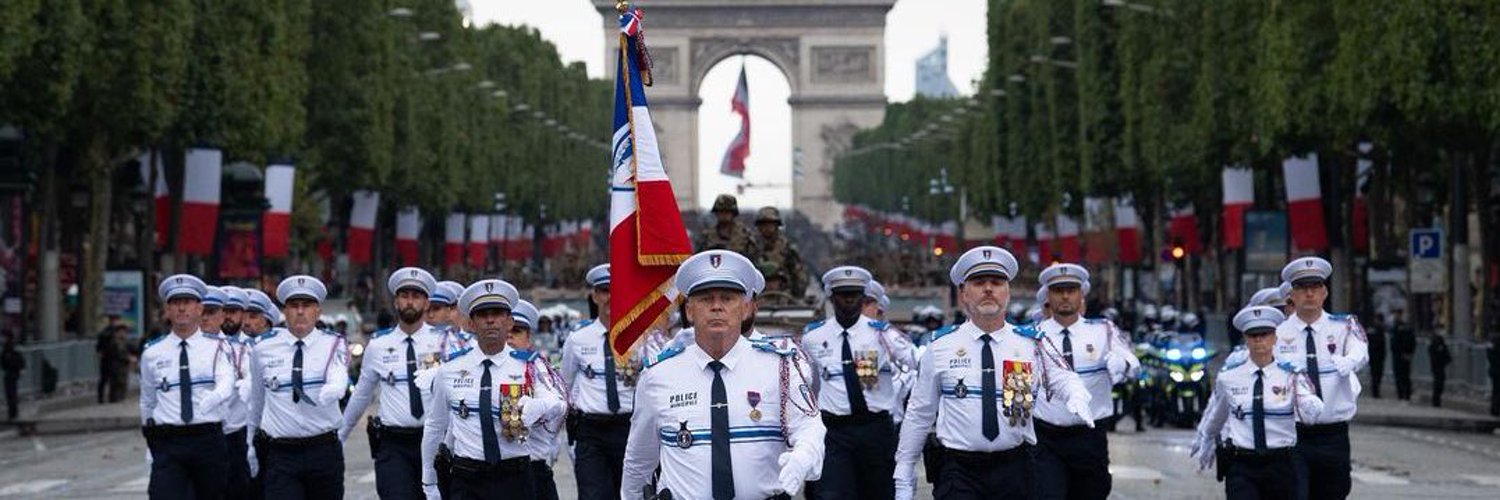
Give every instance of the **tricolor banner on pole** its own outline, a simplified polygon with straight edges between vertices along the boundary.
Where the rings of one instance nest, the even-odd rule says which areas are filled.
[[[374,236],[380,196],[380,192],[362,190],[352,193],[352,204],[349,222],[349,234],[346,251],[350,262],[356,264],[367,264],[371,262]]]
[[[463,263],[464,253],[466,213],[451,213],[445,221],[444,266],[453,266]]]
[[[155,245],[158,250],[166,249],[170,229],[171,213],[171,198],[167,180],[163,168],[163,160],[159,151],[152,150],[144,153],[138,160],[141,166],[141,177],[144,184],[151,188],[153,195],[154,211]]]
[[[1168,230],[1169,245],[1181,245],[1187,254],[1196,255],[1202,251],[1201,239],[1199,235],[1194,207],[1190,203],[1170,209],[1170,218]]]
[[[210,256],[214,250],[221,195],[221,181],[223,161],[222,151],[214,148],[192,148],[186,154],[182,211],[178,235],[179,248],[185,255]]]
[[[489,239],[489,222],[490,218],[488,214],[474,214],[469,216],[468,261],[469,266],[480,270],[484,269],[487,263],[487,251]]]
[[[1056,248],[1060,261],[1070,263],[1077,263],[1081,261],[1082,255],[1080,241],[1080,227],[1076,219],[1070,216],[1060,213],[1056,217],[1057,234],[1056,239]]]
[[[1254,201],[1253,172],[1248,168],[1225,166],[1222,171],[1222,188],[1223,192],[1222,225],[1221,223],[1223,248],[1228,249],[1239,249],[1244,247],[1244,228],[1245,214]]]
[[[1104,198],[1090,197],[1084,199],[1085,220],[1083,233],[1084,247],[1084,261],[1092,265],[1099,265],[1108,262],[1108,249],[1110,245],[1108,241],[1109,215],[1108,200]]]
[[[1052,231],[1045,222],[1038,222],[1034,224],[1037,243],[1037,254],[1034,261],[1040,266],[1044,267],[1054,262],[1054,250],[1053,245],[1054,235]]]
[[[670,312],[679,294],[671,282],[679,265],[690,256],[692,249],[661,156],[644,89],[650,78],[645,48],[640,42],[643,31],[641,9],[623,9],[619,18],[620,30],[612,145],[613,157],[611,181],[610,240],[611,287],[609,343],[617,360],[624,361],[629,350],[650,327]]]
[[[740,116],[741,124],[740,131],[730,143],[721,162],[720,173],[726,175],[738,178],[744,178],[745,161],[750,151],[750,121],[748,88],[746,70],[742,65],[735,93],[732,98],[731,103],[732,111]]]
[[[268,166],[265,173],[264,194],[271,206],[263,216],[263,232],[262,241],[264,258],[286,258],[289,254],[289,244],[295,168],[287,163],[276,163]]]
[[[396,222],[396,251],[403,266],[415,266],[419,259],[419,239],[422,227],[422,223],[419,209],[414,206],[409,206],[398,212]]]
[[[1139,263],[1142,257],[1140,231],[1140,220],[1132,198],[1128,197],[1114,199],[1114,223],[1117,240],[1117,260],[1124,263],[1135,264]]]
[[[1292,245],[1297,251],[1321,251],[1328,248],[1328,241],[1321,198],[1318,157],[1315,153],[1300,157],[1289,157],[1283,161],[1288,207],[1288,219]]]

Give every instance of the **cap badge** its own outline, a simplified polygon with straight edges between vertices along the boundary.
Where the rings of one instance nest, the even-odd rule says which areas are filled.
[[[848,269],[843,270],[843,274],[847,277],[852,276],[852,270]]]
[[[990,259],[992,251],[990,250],[983,250],[982,253],[984,258],[986,259]]]
[[[298,286],[304,286],[305,284],[305,278],[298,278],[297,282]]]
[[[493,282],[488,282],[486,283],[485,284],[485,288],[486,292],[492,292],[493,286]]]
[[[1258,309],[1254,309],[1256,310],[1252,310],[1253,315],[1257,317],[1261,317],[1262,311]]]
[[[720,267],[722,260],[722,256],[717,254],[712,254],[709,256],[709,260],[711,267],[716,268]]]

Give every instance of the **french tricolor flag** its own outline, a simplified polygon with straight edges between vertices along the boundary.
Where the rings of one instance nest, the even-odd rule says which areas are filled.
[[[286,258],[289,254],[289,245],[295,169],[290,163],[276,163],[268,166],[265,173],[264,194],[270,203],[270,208],[263,216],[263,255],[268,258]]]
[[[192,148],[186,154],[183,199],[179,236],[179,249],[186,255],[209,256],[213,253],[221,198],[221,182],[223,159],[222,151],[214,148]]]
[[[1169,244],[1181,245],[1187,254],[1196,255],[1202,251],[1195,210],[1191,204],[1175,207],[1170,210],[1170,218],[1168,230]]]
[[[444,260],[444,266],[456,266],[463,262],[464,254],[466,213],[451,213],[445,221]]]
[[[1140,220],[1132,198],[1128,197],[1114,198],[1114,223],[1118,249],[1117,258],[1120,262],[1133,264],[1139,263],[1142,258],[1140,231]]]
[[[422,222],[419,209],[414,206],[409,206],[398,212],[396,220],[396,251],[403,266],[415,266],[418,262],[420,253],[419,238],[422,228]]]
[[[745,160],[750,152],[750,121],[748,88],[746,70],[742,67],[736,91],[731,100],[731,110],[739,115],[741,120],[741,129],[729,145],[721,162],[720,173],[729,176],[740,178],[744,178]]]
[[[352,205],[351,209],[349,235],[346,249],[351,263],[360,264],[369,264],[372,260],[372,249],[380,196],[379,192],[362,190],[352,193]]]
[[[503,251],[503,247],[507,225],[506,215],[498,214],[490,214],[489,233],[489,244],[492,248],[495,256],[502,262],[506,259]]]
[[[1049,265],[1055,261],[1053,244],[1054,234],[1045,222],[1038,222],[1034,224],[1037,243],[1037,253],[1034,260],[1039,266],[1045,266]]]
[[[487,251],[489,239],[489,214],[474,214],[469,216],[468,265],[476,269],[484,269],[487,263]]]
[[[1105,264],[1108,260],[1108,200],[1104,198],[1088,197],[1085,201],[1084,248],[1084,261],[1092,265]]]
[[[141,166],[141,177],[143,182],[150,186],[153,194],[154,214],[155,243],[158,250],[165,249],[168,243],[168,235],[170,230],[171,212],[171,197],[164,171],[160,152],[155,150],[144,153],[138,160]]]
[[[1239,249],[1244,247],[1244,229],[1245,213],[1254,203],[1253,172],[1247,168],[1225,166],[1222,172],[1223,206],[1222,211],[1222,240],[1224,249]]]
[[[1056,225],[1057,229],[1056,244],[1059,257],[1062,262],[1076,263],[1081,261],[1082,255],[1080,240],[1080,226],[1075,218],[1059,213],[1056,218]]]
[[[1301,251],[1321,251],[1328,248],[1328,241],[1321,198],[1318,157],[1315,153],[1305,156],[1288,158],[1283,161],[1288,207],[1288,219],[1293,247]]]

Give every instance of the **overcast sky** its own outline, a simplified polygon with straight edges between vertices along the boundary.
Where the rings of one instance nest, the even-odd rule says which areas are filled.
[[[711,69],[698,92],[704,103],[700,111],[700,205],[707,206],[718,193],[732,192],[739,180],[717,175],[717,169],[726,147],[739,130],[739,119],[730,112],[729,102],[741,65],[747,67],[751,101],[752,141],[745,182],[752,184],[741,198],[741,208],[746,210],[765,205],[790,206],[792,147],[790,133],[789,83],[777,68],[759,57],[730,57]],[[949,77],[962,94],[971,94],[986,65],[985,0],[899,0],[888,16],[885,45],[886,95],[892,101],[907,101],[913,96],[915,60],[936,46],[941,33],[949,36]],[[545,38],[554,43],[565,61],[585,61],[591,76],[603,77],[604,45],[603,22],[589,0],[470,0],[476,23],[524,24],[537,27]],[[650,1],[640,2],[647,12],[647,29],[649,34]],[[607,119],[612,110],[601,110],[602,119]]]

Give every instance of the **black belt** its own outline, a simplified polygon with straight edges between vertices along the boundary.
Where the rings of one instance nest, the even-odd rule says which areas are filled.
[[[1032,445],[1028,443],[1022,443],[1016,447],[1006,450],[991,452],[980,452],[954,449],[954,448],[944,448],[944,453],[952,457],[965,460],[985,461],[987,460],[1010,461],[1020,459],[1030,459],[1031,453]]]
[[[631,419],[631,414],[627,413],[623,414],[605,414],[583,413],[578,413],[577,416],[581,422],[587,423],[611,425],[626,424],[628,425]]]
[[[1329,424],[1315,424],[1311,425],[1299,424],[1295,427],[1299,436],[1308,436],[1313,437],[1340,434],[1347,434],[1348,430],[1348,422],[1338,422]]]
[[[1060,426],[1051,424],[1038,419],[1033,419],[1034,430],[1038,433],[1056,437],[1071,437],[1088,433],[1095,429],[1086,425]]]
[[[1252,449],[1232,447],[1224,447],[1224,452],[1228,457],[1240,460],[1263,460],[1287,458],[1291,456],[1293,452],[1293,448],[1289,447],[1267,449],[1266,451],[1258,452]]]
[[[453,455],[450,464],[451,470],[454,475],[472,475],[507,472],[530,472],[531,460],[528,456],[516,457],[502,460],[494,464],[490,464],[482,460],[477,460],[461,456]]]
[[[855,413],[848,415],[838,415],[825,411],[821,412],[823,422],[827,425],[853,425],[864,424],[882,420],[889,421],[891,417],[889,413],[884,411],[878,412],[873,412]]]
[[[151,425],[143,426],[142,431],[145,436],[149,438],[165,438],[191,436],[206,434],[213,432],[222,433],[222,422],[210,422],[206,423],[183,425]]]
[[[424,431],[424,427],[404,427],[386,426],[382,425],[379,430],[384,436],[391,437],[421,437]]]
[[[274,447],[283,448],[303,448],[326,444],[339,444],[337,434],[334,430],[321,434],[305,437],[301,437],[281,438],[271,437],[263,431],[258,430],[257,434],[264,437],[266,443]]]

